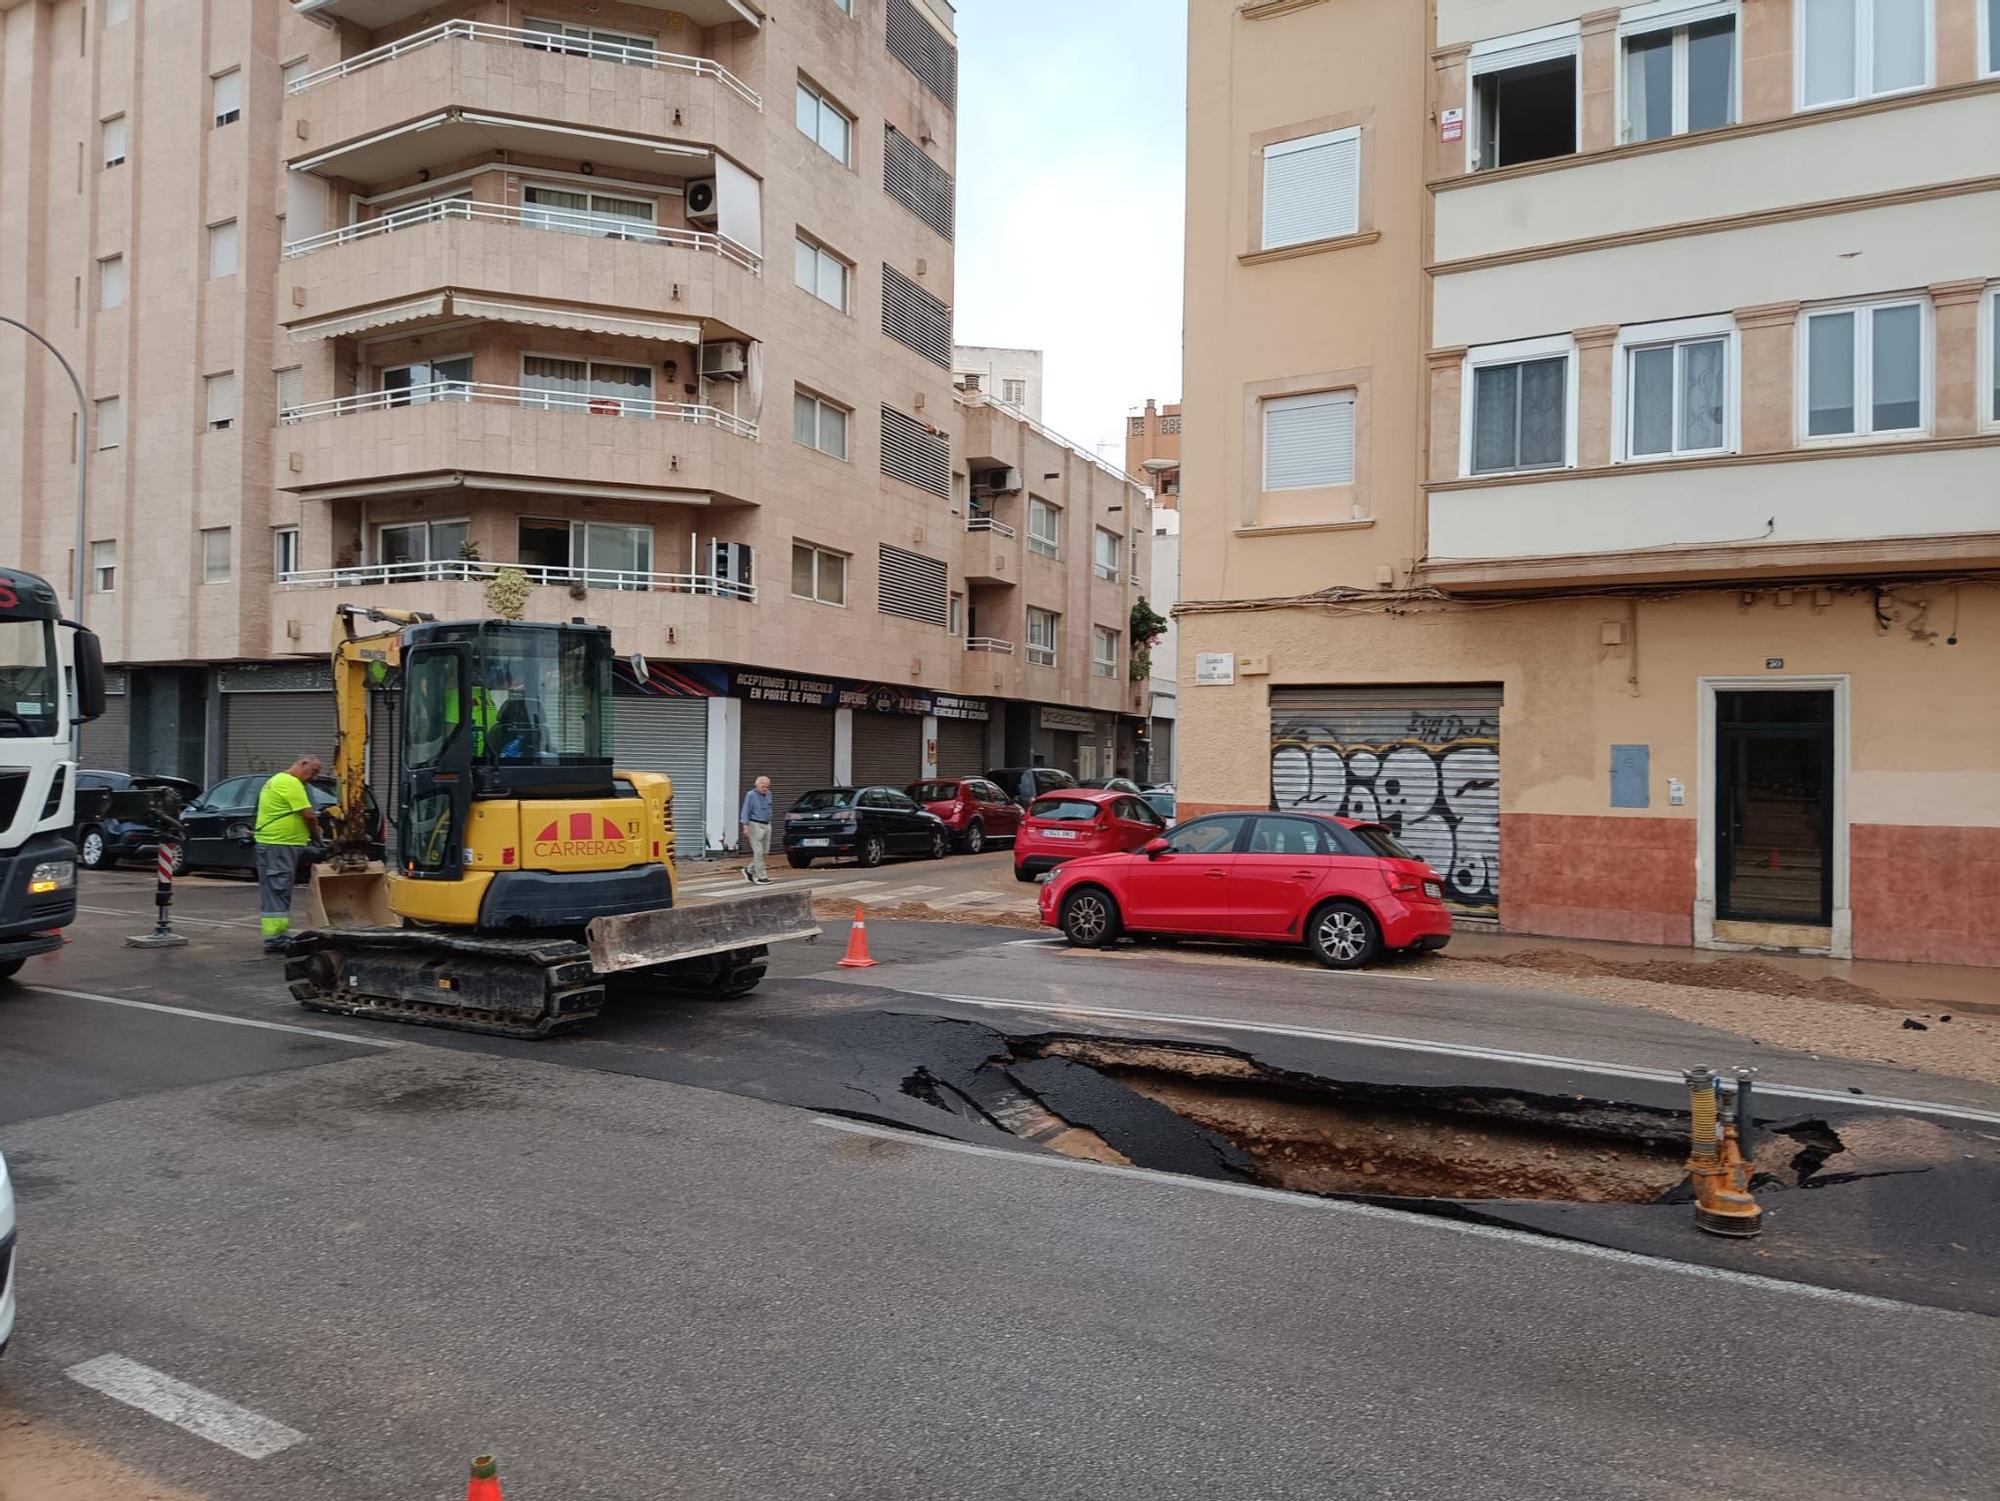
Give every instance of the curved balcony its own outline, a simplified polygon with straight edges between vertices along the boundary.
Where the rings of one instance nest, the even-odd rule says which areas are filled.
[[[454,19],[295,80],[286,93],[283,141],[294,144],[289,165],[368,186],[412,175],[417,169],[470,156],[487,147],[560,157],[584,156],[611,167],[657,172],[670,169],[674,159],[704,154],[672,143],[703,143],[749,164],[760,158],[762,99],[713,59],[642,49],[573,42],[544,33]]]
[[[756,423],[714,407],[471,382],[445,381],[400,390],[371,392],[292,408],[283,413],[274,443],[275,487],[321,497],[464,484],[516,489],[531,481],[583,494],[591,487],[616,486],[629,497],[681,501],[704,494],[745,503],[751,499]]]
[[[424,204],[287,244],[279,299],[292,322],[308,322],[360,308],[409,301],[442,287],[473,288],[505,298],[560,299],[588,286],[593,301],[620,307],[651,307],[740,327],[754,306],[751,286],[762,272],[759,256],[724,236],[703,231],[609,222],[604,216],[452,199]]]

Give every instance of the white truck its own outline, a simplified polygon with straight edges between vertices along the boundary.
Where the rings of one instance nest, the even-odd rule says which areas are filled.
[[[0,567],[0,981],[17,974],[27,959],[62,946],[61,929],[73,922],[76,911],[76,851],[71,842],[79,725],[104,713],[105,678],[100,645],[93,633],[62,617],[55,589],[42,578],[22,570]]]

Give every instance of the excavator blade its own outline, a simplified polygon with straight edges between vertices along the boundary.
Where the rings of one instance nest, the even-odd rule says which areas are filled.
[[[595,970],[601,975],[640,969],[791,940],[817,937],[822,931],[814,918],[810,890],[778,890],[733,899],[592,919],[586,930],[586,941]]]
[[[364,868],[350,870],[314,865],[304,915],[304,927],[319,931],[395,927],[400,923],[390,907],[386,870],[380,863],[371,862]]]

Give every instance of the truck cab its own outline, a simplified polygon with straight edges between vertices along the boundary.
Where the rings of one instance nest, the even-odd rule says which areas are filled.
[[[74,920],[76,909],[76,851],[72,841],[78,726],[104,712],[104,670],[96,636],[62,617],[55,589],[37,575],[0,566],[0,979],[13,975],[29,957],[61,946],[60,930]]]

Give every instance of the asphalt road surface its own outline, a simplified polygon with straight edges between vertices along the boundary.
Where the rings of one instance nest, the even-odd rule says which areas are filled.
[[[991,1020],[1095,1009],[1165,1018],[1120,1029],[1383,1054],[1381,1046],[1314,1035],[1349,1032],[1571,1059],[1569,1064],[1410,1052],[1402,1065],[1567,1081],[1594,1061],[1600,1088],[1653,1089],[1643,1071],[1751,1045],[1654,1016],[1566,997],[1146,954],[1083,958],[971,925],[872,924],[879,969],[834,972],[838,943],[790,946],[760,995],[728,1008],[653,1007],[608,1014],[585,1036],[532,1045],[357,1023],[297,1011],[256,949],[253,891],[230,882],[183,885],[185,949],[142,954],[117,941],[144,926],[143,878],[93,878],[75,943],[0,996],[0,1133],[21,1197],[21,1326],[0,1367],[0,1420],[49,1425],[124,1466],[210,1501],[460,1496],[470,1455],[497,1451],[509,1501],[561,1498],[1648,1497],[1989,1498],[2000,1464],[1996,1320],[1828,1288],[1160,1173],[1102,1169],[1017,1147],[927,1139],[771,1099],[804,1066],[783,1024],[870,1007]],[[1796,1084],[1994,1108],[1994,1090],[1782,1055],[1766,1061]]]

